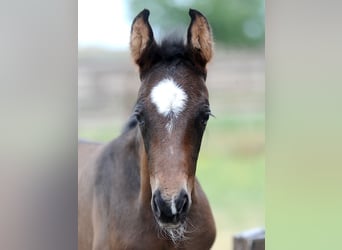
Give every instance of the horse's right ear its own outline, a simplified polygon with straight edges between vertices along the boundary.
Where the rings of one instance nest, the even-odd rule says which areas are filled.
[[[150,12],[146,9],[145,9],[139,13],[135,18],[133,21],[131,28],[130,43],[130,48],[132,57],[135,63],[141,66],[142,60],[142,58],[144,55],[155,43],[152,29],[150,25],[148,20]]]
[[[212,57],[213,53],[213,39],[211,29],[209,24],[205,16],[198,11],[193,9],[189,9],[189,14],[191,18],[191,22],[188,29],[187,40],[187,44],[191,51],[196,56],[200,63],[204,66],[209,62]]]

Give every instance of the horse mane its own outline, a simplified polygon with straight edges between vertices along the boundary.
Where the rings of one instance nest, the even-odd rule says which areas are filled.
[[[189,56],[188,50],[185,44],[185,42],[183,38],[176,34],[172,33],[163,38],[159,45],[158,44],[159,50],[159,55],[163,61],[168,61],[168,62],[172,61],[176,59],[190,59]]]
[[[197,63],[197,58],[194,57],[194,54],[186,43],[183,37],[181,37],[179,33],[174,32],[169,34],[162,38],[161,42],[157,42],[153,43],[151,47],[144,53],[140,59],[140,78],[142,79],[149,70],[160,65],[166,65],[171,66],[181,64],[185,65],[194,71],[198,74],[206,78],[206,69]]]

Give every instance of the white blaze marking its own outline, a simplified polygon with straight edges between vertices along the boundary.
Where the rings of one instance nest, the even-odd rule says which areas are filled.
[[[173,215],[176,215],[177,212],[174,199],[172,199],[171,204],[171,211]]]
[[[169,133],[171,133],[173,126],[173,121],[171,117],[170,121],[166,124],[166,129],[167,129]]]
[[[176,117],[179,113],[183,111],[188,97],[187,96],[183,89],[179,86],[177,84],[173,79],[168,78],[161,81],[152,89],[151,94],[151,99],[152,103],[156,105],[159,113],[165,116],[172,114]],[[172,121],[170,121],[167,126],[169,132],[172,128]]]

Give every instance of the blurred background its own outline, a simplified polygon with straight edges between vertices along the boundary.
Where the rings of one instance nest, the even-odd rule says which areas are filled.
[[[170,31],[185,33],[190,21],[187,9],[194,8],[202,12],[207,18],[212,28],[215,42],[215,52],[213,60],[209,63],[207,84],[210,95],[211,110],[217,118],[210,118],[203,140],[197,170],[198,177],[211,203],[218,230],[216,241],[213,249],[232,249],[232,236],[237,233],[255,227],[264,227],[265,133],[265,92],[264,39],[264,0],[219,0],[207,1],[185,0],[162,1],[114,0],[78,0],[78,40],[79,46],[78,59],[78,133],[80,138],[106,142],[116,137],[119,133],[130,115],[135,102],[139,85],[138,70],[131,60],[128,48],[131,22],[137,13],[147,7],[151,12],[150,19],[157,41]]]

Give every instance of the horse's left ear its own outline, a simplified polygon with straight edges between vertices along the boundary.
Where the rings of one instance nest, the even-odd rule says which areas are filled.
[[[191,18],[191,22],[188,29],[187,38],[187,45],[191,51],[197,55],[196,58],[201,61],[199,62],[204,66],[209,62],[212,57],[213,53],[213,39],[211,29],[207,20],[205,16],[198,11],[193,9],[189,9],[189,14]]]

